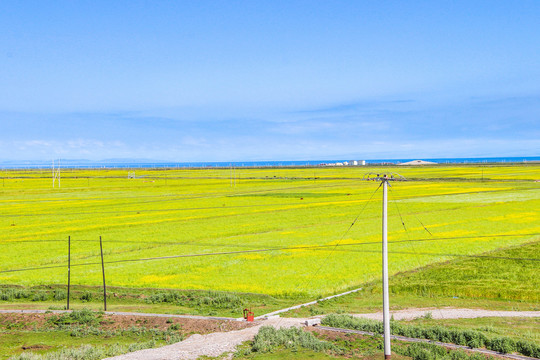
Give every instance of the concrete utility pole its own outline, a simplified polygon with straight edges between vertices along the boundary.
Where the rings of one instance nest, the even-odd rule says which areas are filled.
[[[384,335],[384,355],[386,360],[391,359],[390,330],[389,299],[388,286],[388,260],[387,237],[387,203],[388,179],[386,175],[381,179],[383,187],[383,193],[382,236],[382,250],[383,296],[383,313]]]
[[[383,291],[383,314],[384,336],[384,354],[385,360],[391,359],[390,328],[389,299],[388,272],[388,254],[387,231],[387,202],[389,181],[405,181],[404,177],[398,174],[386,174],[382,175],[378,174],[369,173],[363,176],[363,180],[374,181],[380,181],[383,188],[382,222],[382,269]]]

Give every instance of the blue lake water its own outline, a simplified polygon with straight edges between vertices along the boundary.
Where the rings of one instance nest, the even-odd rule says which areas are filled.
[[[64,160],[60,159],[60,164],[62,168],[147,168],[151,167],[160,168],[197,168],[220,167],[248,167],[311,166],[341,162],[350,162],[354,160],[365,160],[367,165],[396,164],[411,161],[417,159],[352,159],[318,160],[278,161],[248,161],[226,162],[167,162],[139,160],[135,161],[128,160],[100,161],[72,160]],[[525,163],[533,161],[540,161],[540,156],[527,156],[523,157],[500,157],[478,158],[422,158],[422,160],[445,164],[460,164],[473,163],[477,164],[486,163]],[[0,162],[0,168],[4,169],[31,168],[51,168],[52,162],[36,161],[12,161],[8,162]]]

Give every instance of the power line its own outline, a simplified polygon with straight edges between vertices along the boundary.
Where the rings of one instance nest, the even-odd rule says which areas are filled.
[[[503,237],[539,236],[540,233],[517,233],[513,234],[495,234],[475,235],[465,236],[443,237],[421,238],[415,239],[399,240],[389,241],[389,243],[410,242],[436,241],[443,240],[468,239],[480,238]],[[107,240],[107,243],[114,243],[153,244],[178,245],[227,246],[234,246],[230,244],[213,244],[193,242],[182,241],[174,239],[170,241],[150,241],[128,240]],[[66,242],[68,239],[34,239],[30,240],[13,240],[0,242],[0,245],[5,244],[24,242]],[[71,239],[72,242],[99,242],[99,240],[91,239]],[[343,245],[377,244],[381,242],[377,241],[378,242],[368,242],[348,243]],[[330,245],[323,245],[326,246],[335,246],[335,244]]]
[[[349,200],[347,201],[335,201],[291,203],[258,204],[242,205],[217,206],[209,207],[191,207],[175,208],[153,209],[123,210],[95,211],[69,212],[51,212],[24,214],[1,214],[0,218],[13,218],[41,216],[64,216],[83,215],[106,214],[117,214],[132,213],[136,214],[153,212],[182,211],[214,210],[221,209],[248,208],[263,207],[301,205],[309,206],[310,205],[326,205],[336,203],[352,203],[362,201],[360,200]],[[187,197],[182,197],[163,199],[145,201],[134,203],[115,204],[114,206],[126,206],[139,205],[143,203],[170,202],[176,200],[188,200],[221,197],[230,197],[250,195],[254,193],[267,192],[282,190],[302,188],[312,188],[312,186],[303,186],[299,187],[261,190],[262,191],[234,194],[222,194]],[[431,196],[459,195],[471,193],[472,192],[463,192],[461,193],[444,194],[430,195]],[[431,234],[424,224],[419,220],[417,216],[413,214],[427,232]],[[425,196],[417,196],[398,199],[397,200],[420,198]],[[239,214],[226,214],[218,217],[235,216]],[[333,187],[341,185],[329,185],[321,187]],[[278,209],[275,211],[286,211],[289,209]],[[97,205],[100,206],[110,206],[109,204]],[[532,190],[530,189],[513,189],[516,190]],[[110,199],[100,199],[95,200],[112,200]],[[495,190],[497,192],[507,190]],[[495,191],[491,190],[489,192]]]
[[[443,253],[421,252],[414,251],[410,252],[404,251],[393,251],[389,250],[388,253],[397,254],[415,255],[434,256],[456,257],[469,258],[476,258],[498,260],[504,260],[527,261],[533,261],[540,262],[540,258],[509,257],[502,256],[478,255]],[[346,252],[365,253],[380,253],[380,250],[352,249],[337,249],[336,251]],[[312,249],[315,250],[324,250],[322,249]],[[347,244],[341,245],[346,246]],[[419,267],[421,266],[419,263]]]
[[[249,191],[250,192],[232,193],[215,193],[195,195],[193,194],[188,194],[191,196],[176,195],[178,194],[170,195],[155,195],[129,196],[110,198],[97,197],[95,198],[81,198],[59,199],[46,199],[24,200],[17,202],[20,203],[45,202],[59,202],[67,200],[82,200],[86,201],[91,200],[97,201],[104,200],[129,199],[139,199],[142,197],[147,197],[151,198],[156,197],[170,197],[165,199],[142,201],[137,201],[135,204],[145,203],[162,202],[177,200],[188,200],[209,198],[222,197],[235,197],[268,192],[277,191],[297,189],[314,188],[325,188],[342,186],[342,184],[315,185],[311,184],[309,185],[293,186],[278,188],[273,188]],[[117,205],[131,205],[135,203],[125,203]],[[102,206],[109,206],[107,203]]]
[[[407,239],[410,240],[410,235],[404,221],[398,206],[397,202],[393,198],[393,202],[395,206],[398,213],[399,217],[407,236]],[[414,245],[414,243],[409,241],[410,248],[412,249],[419,268],[422,266],[418,254]],[[436,308],[437,308],[440,314],[441,318],[444,318],[444,316],[440,308],[440,307],[439,303],[437,299],[434,299],[436,304]],[[430,236],[433,237],[433,234],[429,231],[415,214],[416,219],[417,219]],[[393,196],[394,195],[394,191],[390,187],[390,192]],[[423,277],[424,273],[421,273],[420,276]]]
[[[156,257],[117,260],[104,262],[108,264],[144,261],[180,258],[197,257],[240,254],[245,253],[251,253],[277,251],[292,250],[307,250],[327,248],[336,248],[339,246],[350,246],[369,245],[380,244],[379,240],[372,242],[352,243],[338,244],[314,245],[283,247],[256,249],[218,252],[193,254],[184,254]],[[540,261],[540,259],[530,258],[495,257],[487,255],[472,255],[423,253],[426,255],[437,255],[463,257],[491,258],[496,259],[517,260]],[[0,273],[5,273],[25,271],[56,268],[64,268],[66,265],[52,265],[49,266],[15,269],[0,271]],[[83,266],[101,264],[100,262],[88,262],[90,263],[71,264],[71,266]],[[400,243],[413,241],[417,240],[402,240],[398,241],[391,241],[388,243]],[[441,240],[442,238],[437,239],[424,239],[424,241],[435,240]]]
[[[312,275],[311,278],[315,277],[324,266],[325,266],[326,262],[333,252],[337,247],[346,235],[355,224],[360,216],[363,212],[375,194],[381,186],[381,185],[378,186],[376,190],[372,193],[370,197],[349,227],[348,228],[338,241],[337,241],[332,250],[321,263],[321,264],[317,269]],[[304,284],[299,288],[301,289],[305,288],[305,284],[308,282],[304,282]]]
[[[285,203],[261,204],[239,205],[222,206],[202,207],[171,208],[155,209],[134,210],[104,211],[91,211],[81,212],[59,213],[50,212],[50,213],[15,214],[2,214],[0,217],[10,218],[15,217],[51,216],[56,216],[67,215],[65,216],[82,215],[107,214],[138,213],[176,211],[208,210],[221,209],[247,208],[262,207],[283,206],[314,205],[326,205],[336,203],[347,203],[362,202],[362,200],[357,200],[339,201],[335,200],[333,201],[329,201]],[[125,205],[131,205],[130,203]]]

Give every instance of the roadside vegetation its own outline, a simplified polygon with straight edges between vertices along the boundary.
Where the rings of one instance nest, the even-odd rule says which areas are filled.
[[[506,336],[511,338],[516,341],[523,340],[535,343],[540,347],[540,317],[533,318],[517,317],[498,317],[449,319],[433,319],[428,316],[406,321],[404,320],[397,322],[400,323],[427,327],[438,326],[442,326],[448,329],[477,330],[483,332],[490,337],[502,337]],[[434,313],[438,310],[433,310]]]
[[[163,318],[135,316],[112,316],[86,309],[63,313],[29,314],[0,314],[0,359],[81,359],[85,360],[98,359],[140,349],[160,346],[177,342],[192,334],[197,333],[205,334],[210,332],[235,330],[245,327],[244,323],[237,322],[171,318]]]
[[[0,359],[54,359],[58,358],[72,359],[76,358],[87,359],[100,359],[104,356],[116,355],[125,352],[181,341],[185,336],[178,331],[178,326],[170,326],[165,330],[134,325],[127,328],[115,328],[113,320],[104,318],[102,313],[84,309],[62,314],[49,314],[44,318],[33,317],[33,323],[27,323],[25,318],[10,317],[2,319],[1,325],[2,334],[0,342],[1,350]]]
[[[391,321],[391,334],[414,338],[427,339],[441,342],[467,346],[473,348],[484,348],[502,353],[508,353],[517,352],[526,356],[540,358],[540,344],[525,340],[515,340],[507,336],[493,336],[482,329],[478,330],[454,328],[449,328],[441,325],[429,326],[423,326]],[[384,331],[382,322],[368,319],[351,317],[351,315],[344,315],[332,314],[323,318],[322,324],[331,327],[351,329],[370,332],[377,334],[383,334]]]
[[[291,306],[300,300],[307,301],[307,299],[284,299],[261,294],[249,294],[213,291],[199,290],[155,289],[125,288],[109,287],[107,293],[107,309],[111,311],[182,314],[226,317],[237,318],[242,317],[244,308],[249,308],[260,314]],[[67,291],[65,285],[44,285],[28,287],[9,285],[2,285],[0,289],[0,308],[7,309],[32,309],[65,310],[67,306]],[[97,286],[72,286],[70,293],[70,309],[89,308],[95,310],[103,310],[103,289]]]
[[[383,357],[383,345],[380,337],[338,333],[315,328],[306,331],[297,328],[283,329],[276,330],[270,327],[263,327],[253,341],[244,344],[238,348],[233,357],[239,359],[337,359],[347,359],[352,358],[375,359]],[[490,360],[496,358],[477,353],[471,353],[461,350],[450,350],[443,347],[430,344],[410,343],[395,341],[393,345],[393,351],[392,358],[401,359],[426,360]]]

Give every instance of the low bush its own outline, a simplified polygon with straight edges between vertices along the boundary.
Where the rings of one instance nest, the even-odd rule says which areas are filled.
[[[150,295],[146,300],[147,303],[178,303],[185,296],[177,292],[171,291],[167,292],[160,292]]]
[[[103,313],[101,312],[94,312],[88,309],[83,309],[51,316],[48,320],[48,322],[57,326],[67,325],[71,325],[73,324],[77,325],[94,326],[98,325],[102,319]]]
[[[403,352],[401,348],[397,347],[395,351],[410,357],[414,360],[480,360],[495,359],[492,357],[477,353],[470,354],[462,350],[449,350],[441,346],[431,344],[419,343],[414,343],[406,347]]]
[[[516,351],[526,356],[537,358],[540,358],[540,345],[527,341],[523,340],[521,340],[516,342]]]
[[[53,299],[58,301],[63,300],[67,298],[67,294],[66,291],[59,289],[55,289],[53,296]]]
[[[48,295],[46,292],[42,291],[37,291],[39,292],[34,293],[31,299],[31,301],[45,301],[48,299]]]
[[[420,338],[449,343],[467,346],[473,348],[485,348],[502,353],[510,353],[516,351],[527,356],[532,356],[540,354],[540,347],[532,343],[521,341],[517,343],[510,338],[506,337],[488,338],[483,332],[472,330],[451,329],[441,326],[422,326],[403,324],[392,321],[390,321],[392,334],[415,338]],[[383,333],[383,323],[378,321],[353,317],[349,315],[343,315],[331,314],[322,319],[322,324],[328,326],[353,329],[381,334]]]
[[[148,303],[170,303],[182,306],[191,306],[189,307],[197,306],[199,307],[204,306],[222,309],[237,309],[241,310],[246,304],[245,300],[238,296],[233,294],[211,291],[196,293],[192,293],[187,295],[181,292],[170,291],[166,292],[160,292],[150,295],[145,301]]]
[[[5,301],[11,301],[15,299],[26,299],[30,297],[32,293],[26,290],[20,289],[2,289],[4,290],[0,290],[0,300]]]
[[[499,337],[491,339],[490,340],[488,346],[489,349],[495,351],[502,353],[510,353],[516,351],[516,346],[515,342],[511,339],[506,337]]]
[[[93,296],[93,294],[89,292],[86,292],[80,295],[80,300],[84,302],[90,302],[92,300]]]
[[[242,356],[248,355],[245,352],[259,352],[264,353],[273,351],[280,347],[291,348],[295,348],[300,347],[316,351],[328,351],[341,352],[341,349],[331,343],[317,339],[313,334],[296,327],[276,329],[270,326],[262,326],[255,337],[249,349],[244,349],[242,352]]]
[[[152,348],[156,346],[156,342],[153,340],[147,341],[149,342],[136,343],[128,345],[115,344],[108,346],[101,346],[85,345],[75,348],[64,348],[59,351],[42,354],[38,354],[30,352],[26,352],[9,358],[8,360],[90,360],[96,360],[117,355],[148,348]]]
[[[241,298],[236,295],[232,294],[215,292],[210,292],[205,296],[199,298],[195,301],[198,306],[204,305],[222,309],[230,309],[241,308],[245,305],[245,301]]]
[[[349,315],[334,314],[330,314],[322,319],[322,324],[327,326],[352,329],[363,331],[373,332],[379,334],[383,334],[383,323],[378,321],[369,319],[361,318],[355,318]]]

